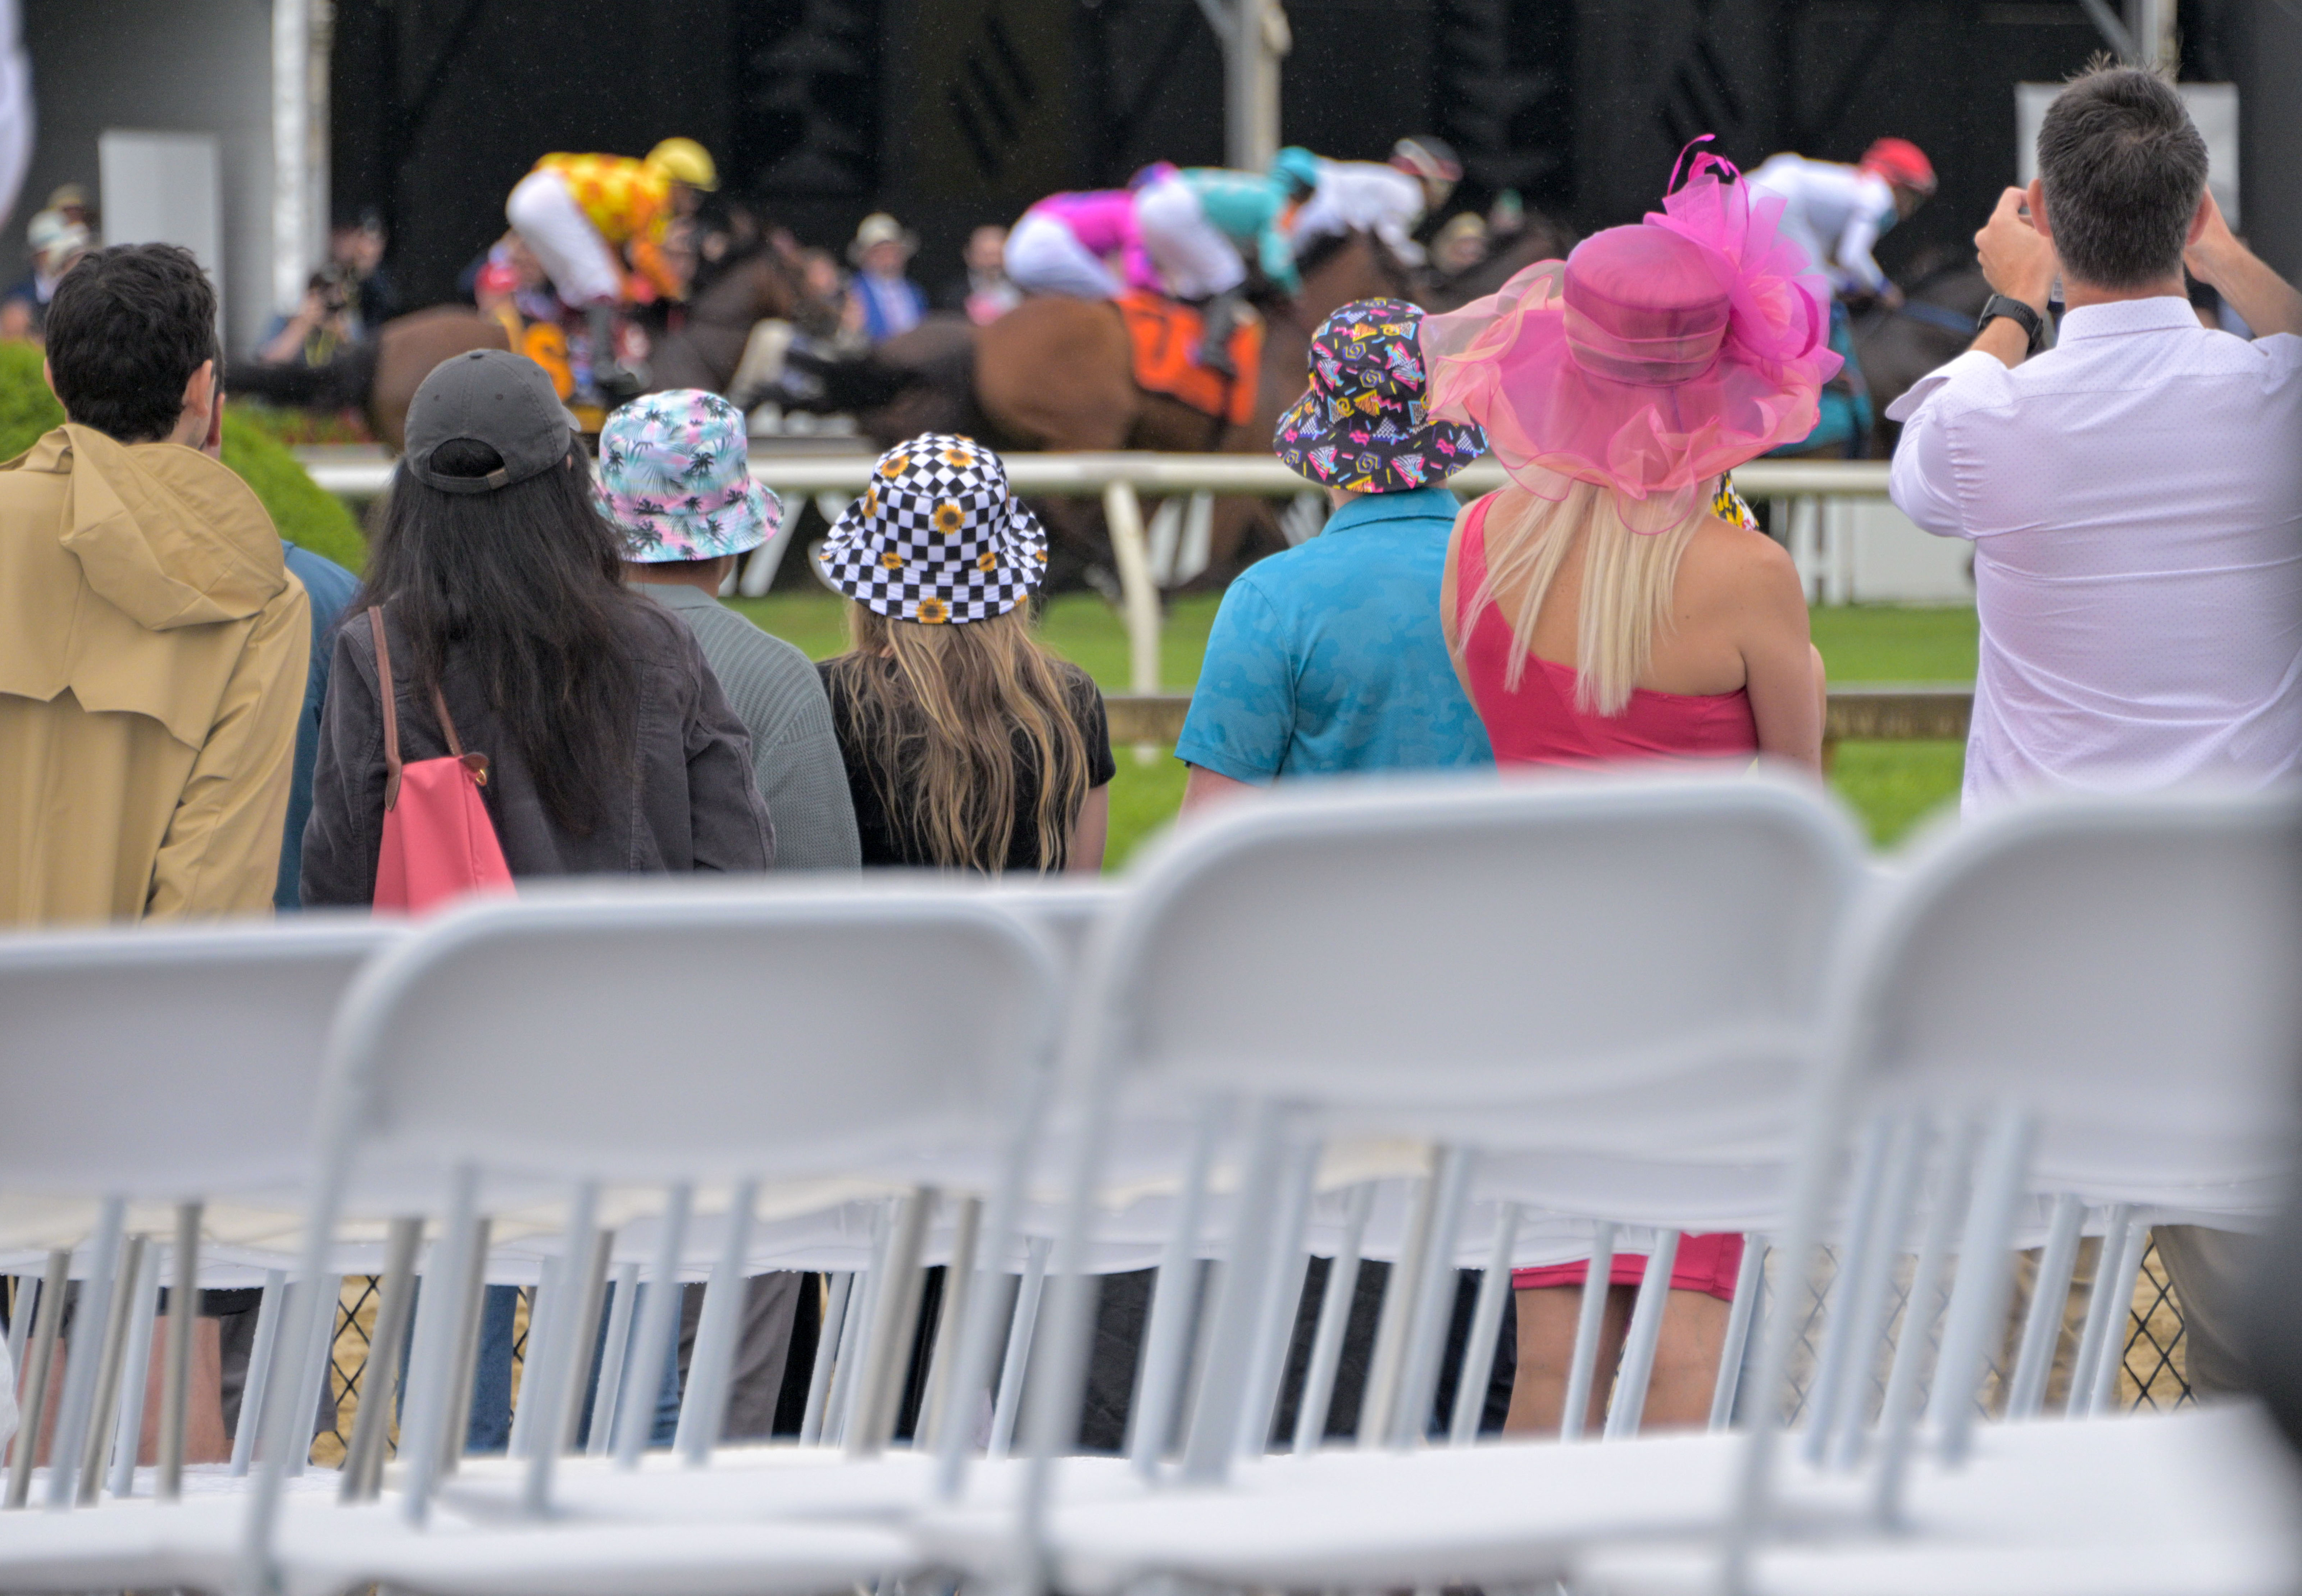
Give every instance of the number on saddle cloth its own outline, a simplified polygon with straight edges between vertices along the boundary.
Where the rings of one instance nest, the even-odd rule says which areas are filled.
[[[1197,365],[1193,357],[1202,340],[1204,320],[1198,310],[1143,290],[1130,290],[1116,301],[1129,333],[1135,381],[1147,391],[1168,395],[1208,416],[1237,426],[1252,421],[1264,327],[1260,317],[1243,311],[1228,348],[1238,378],[1230,378]]]

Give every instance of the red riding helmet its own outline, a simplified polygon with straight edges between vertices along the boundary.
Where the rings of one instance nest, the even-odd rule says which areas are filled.
[[[1928,157],[1914,143],[1903,139],[1890,137],[1875,140],[1865,152],[1859,164],[1886,179],[1890,184],[1908,189],[1922,196],[1932,196],[1937,189],[1937,177]]]

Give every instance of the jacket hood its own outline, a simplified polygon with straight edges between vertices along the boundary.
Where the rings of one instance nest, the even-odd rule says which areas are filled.
[[[244,619],[255,614],[287,584],[281,545],[267,511],[247,483],[230,468],[197,450],[169,442],[126,444],[89,428],[70,424],[44,436],[29,453],[4,469],[69,475],[59,532],[63,546],[77,558],[89,589],[146,627],[156,631]]]
[[[0,692],[46,703],[68,688],[88,713],[130,711],[155,718],[188,746],[199,747],[255,620],[294,586],[269,516],[248,486],[230,468],[196,450],[166,441],[129,445],[80,425],[68,425],[46,434],[26,455],[0,467]]]

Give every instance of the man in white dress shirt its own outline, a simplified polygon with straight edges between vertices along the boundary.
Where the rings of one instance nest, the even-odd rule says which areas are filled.
[[[1971,349],[1923,380],[1888,411],[1905,423],[1890,477],[1894,501],[1927,531],[1973,541],[1981,644],[1962,807],[1971,815],[2042,789],[2145,790],[2192,782],[2258,788],[2302,773],[2302,298],[2231,236],[2205,186],[2207,150],[2171,84],[2144,71],[2116,68],[2081,77],[2057,98],[2040,126],[2038,181],[2006,191],[1976,241],[1993,294]],[[2245,1268],[2243,1237],[2190,1226],[2158,1226],[2155,1236],[2186,1314],[2189,1380],[2205,1395],[2242,1383],[2230,1327],[2230,1292]],[[2201,325],[2185,294],[2185,264],[2264,335],[2251,342]],[[2067,307],[2055,348],[2040,353],[2050,287],[2060,272]]]

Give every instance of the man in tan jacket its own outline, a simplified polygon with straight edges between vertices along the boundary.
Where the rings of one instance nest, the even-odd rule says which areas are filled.
[[[0,472],[0,926],[268,912],[273,899],[309,645],[307,596],[287,569],[270,517],[245,482],[221,463],[214,291],[189,253],[168,245],[113,247],[88,256],[57,285],[47,323],[48,379],[69,420]]]

